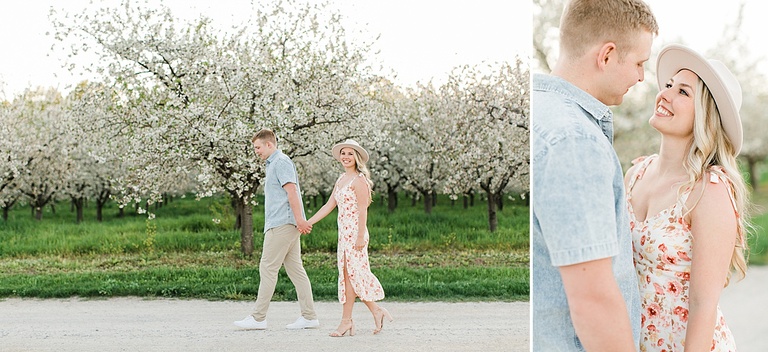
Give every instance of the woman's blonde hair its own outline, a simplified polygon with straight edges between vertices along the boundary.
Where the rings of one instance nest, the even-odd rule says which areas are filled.
[[[367,184],[369,188],[369,193],[370,195],[369,200],[369,204],[373,202],[373,183],[371,179],[371,175],[370,171],[366,165],[362,160],[362,158],[359,152],[353,148],[348,148],[353,151],[354,157],[355,159],[356,171],[364,176]]]
[[[696,182],[702,181],[707,172],[714,172],[730,183],[735,204],[737,220],[737,235],[736,242],[731,259],[729,272],[726,282],[727,286],[733,272],[737,273],[741,279],[745,276],[747,267],[746,258],[748,250],[745,237],[751,228],[749,217],[749,204],[747,187],[737,164],[735,149],[725,134],[716,104],[708,88],[699,77],[695,90],[693,136],[684,167],[688,174],[689,178],[680,188],[679,192],[694,186]],[[693,209],[695,205],[687,210],[687,214]],[[717,168],[712,166],[721,166],[722,171]]]

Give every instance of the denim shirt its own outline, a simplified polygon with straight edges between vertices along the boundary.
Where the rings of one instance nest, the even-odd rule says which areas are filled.
[[[614,275],[627,305],[636,344],[639,340],[641,308],[637,278],[633,263],[631,238],[624,189],[622,168],[612,145],[612,114],[608,107],[584,91],[559,77],[537,74],[533,76],[531,145],[532,151],[532,291],[533,351],[584,351],[574,330],[560,273],[559,267],[612,257]]]
[[[296,168],[290,158],[279,150],[275,150],[266,160],[266,174],[264,187],[265,201],[265,214],[264,231],[265,233],[270,229],[283,225],[290,224],[297,225],[297,224],[290,206],[287,193],[283,186],[288,183],[295,183],[302,215],[305,216],[303,206]]]

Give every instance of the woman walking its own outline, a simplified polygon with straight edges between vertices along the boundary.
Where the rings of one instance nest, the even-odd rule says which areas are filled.
[[[332,195],[324,206],[308,220],[312,226],[329,214],[334,208],[338,206],[338,237],[337,262],[339,274],[338,285],[338,300],[343,304],[342,319],[337,329],[329,335],[335,337],[344,336],[348,331],[350,336],[354,336],[355,328],[352,318],[353,307],[356,297],[359,297],[372,313],[375,325],[374,335],[382,331],[384,319],[393,320],[388,311],[374,302],[384,298],[384,291],[379,281],[370,269],[367,248],[369,237],[367,226],[367,209],[371,202],[372,184],[370,173],[365,164],[369,158],[368,153],[355,140],[348,140],[343,143],[336,144],[332,149],[333,157],[341,163],[345,171],[337,180]]]

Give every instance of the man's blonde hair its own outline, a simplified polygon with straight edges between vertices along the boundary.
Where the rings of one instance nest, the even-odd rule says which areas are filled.
[[[256,141],[256,140],[260,140],[273,143],[275,145],[277,145],[277,138],[275,134],[272,130],[268,129],[263,129],[257,132],[256,132],[252,138],[252,143]]]
[[[560,44],[561,54],[566,54],[571,57],[579,57],[585,54],[588,48],[594,45],[610,42],[615,43],[621,60],[634,45],[633,41],[635,36],[643,31],[651,32],[654,36],[658,34],[658,24],[649,6],[643,0],[572,0],[567,3],[561,18],[560,29]]]

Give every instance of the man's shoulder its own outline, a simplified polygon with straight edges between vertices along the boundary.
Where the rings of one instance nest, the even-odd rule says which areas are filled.
[[[536,105],[545,104],[546,107],[536,107],[532,109],[531,124],[532,136],[535,138],[540,138],[551,143],[570,137],[576,138],[605,139],[599,127],[593,122],[594,118],[577,104],[575,102],[564,99],[555,99],[551,101],[543,102],[537,100]]]
[[[293,162],[289,156],[279,151],[274,152],[276,153],[275,158],[270,163],[276,166],[293,165]]]

